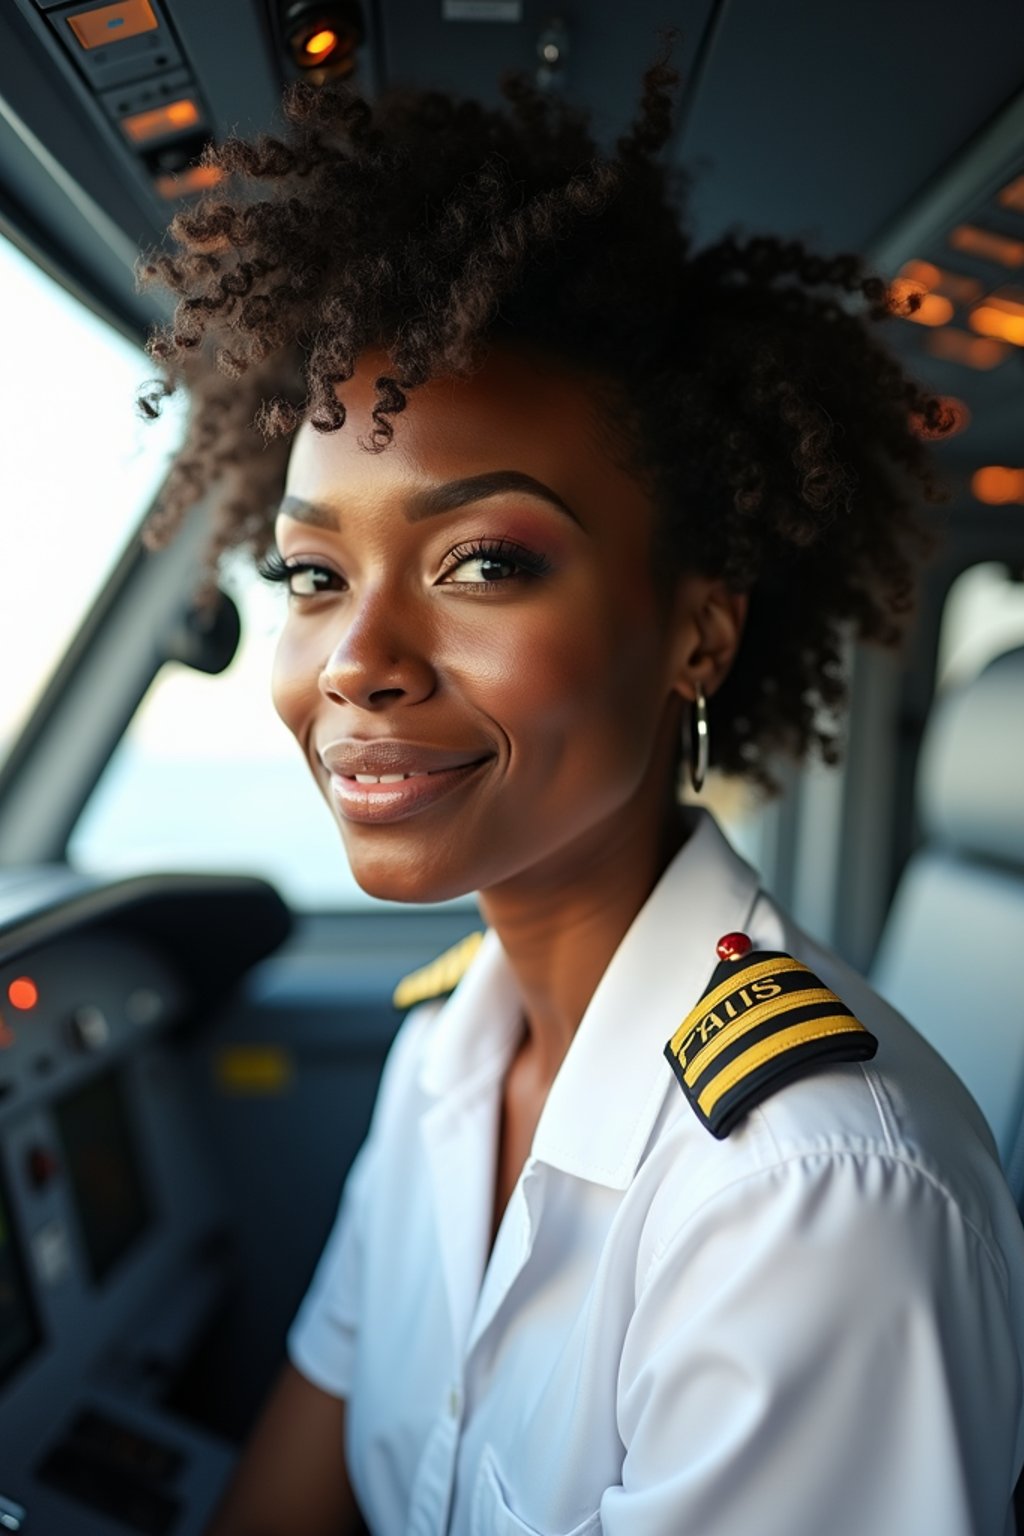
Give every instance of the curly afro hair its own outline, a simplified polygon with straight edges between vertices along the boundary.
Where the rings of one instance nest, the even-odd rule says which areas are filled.
[[[911,604],[915,566],[928,543],[916,506],[942,498],[922,439],[939,437],[953,425],[941,403],[914,383],[876,340],[874,324],[897,309],[886,285],[850,253],[823,259],[798,242],[730,236],[694,252],[683,218],[686,178],[671,175],[657,157],[670,135],[676,75],[665,55],[647,71],[635,121],[608,154],[595,145],[586,116],[517,77],[504,81],[501,109],[424,90],[389,90],[371,106],[348,88],[299,83],[285,94],[286,135],[209,146],[203,162],[222,174],[216,190],[172,221],[178,253],[154,252],[139,263],[141,284],[162,284],[178,297],[173,318],[148,344],[163,376],[139,396],[143,414],[157,415],[163,398],[182,384],[191,396],[187,436],[145,534],[153,548],[167,541],[190,506],[212,491],[208,578],[227,548],[268,551],[293,431],[305,420],[322,433],[343,429],[346,414],[334,387],[351,378],[357,357],[371,345],[387,351],[366,451],[385,452],[411,392],[432,377],[467,373],[503,335],[536,345],[596,381],[607,437],[651,491],[659,519],[659,554],[751,594],[748,626],[736,665],[715,701],[714,766],[770,787],[773,754],[836,760],[847,636],[893,644]]]

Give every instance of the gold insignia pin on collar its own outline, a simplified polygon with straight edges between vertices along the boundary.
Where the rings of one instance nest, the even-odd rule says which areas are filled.
[[[697,1118],[718,1138],[722,1140],[749,1111],[778,1088],[824,1063],[864,1061],[874,1056],[879,1043],[830,989],[800,962],[781,952],[755,950],[747,934],[729,933],[717,943],[719,962],[697,1006],[689,1013],[665,1047],[665,1054]]]

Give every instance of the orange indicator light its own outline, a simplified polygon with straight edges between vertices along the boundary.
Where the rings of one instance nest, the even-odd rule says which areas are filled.
[[[912,299],[923,299],[928,291],[928,286],[918,279],[901,276],[893,280],[889,287],[889,301],[901,315],[906,316]]]
[[[953,316],[953,306],[949,299],[935,292],[923,292],[914,285],[899,279],[893,286],[895,300],[900,306],[899,313],[901,317],[915,323],[933,327],[945,325]],[[912,291],[920,295],[920,302],[915,309],[911,309],[908,302],[908,295]]]
[[[7,991],[8,999],[12,1007],[21,1010],[29,1010],[35,1007],[38,1001],[38,989],[35,983],[27,976],[15,978],[9,985]]]
[[[994,368],[1010,355],[1010,348],[997,340],[976,336],[953,326],[935,331],[926,338],[925,345],[934,356],[984,371]]]
[[[1024,212],[1024,175],[1019,175],[999,192],[998,199],[999,203],[1018,212]]]
[[[1018,346],[1024,346],[1024,316],[1008,314],[990,305],[982,305],[971,314],[970,321],[972,328],[984,335],[992,336]]]
[[[973,225],[964,224],[955,228],[949,235],[949,244],[960,251],[1010,267],[1024,266],[1024,241]]]
[[[124,131],[133,142],[140,144],[194,126],[199,120],[199,112],[196,104],[191,98],[182,98],[163,106],[126,117],[121,120]]]
[[[931,262],[914,259],[904,263],[894,287],[902,280],[919,289],[939,292],[956,303],[967,304],[975,302],[982,295],[982,284],[978,279],[945,269],[941,269]]]
[[[158,28],[159,22],[148,0],[120,0],[120,2],[83,11],[64,18],[83,49],[87,50],[117,43]]]
[[[928,326],[940,326],[945,324],[953,317],[953,306],[949,299],[932,290],[919,278],[901,275],[892,282],[889,289],[890,301],[899,317]]]
[[[219,168],[212,166],[191,166],[180,172],[160,174],[155,181],[155,187],[160,196],[167,198],[175,198],[205,190],[217,185],[223,178],[223,173]],[[206,250],[223,249],[228,247],[227,237],[202,243],[202,249]]]
[[[1018,346],[1024,346],[1024,290],[1005,289],[992,294],[971,313],[969,321],[972,328],[984,335],[991,336]]]
[[[1005,466],[986,466],[975,472],[971,480],[971,489],[976,499],[989,505],[1003,505],[1011,503],[1024,503],[1024,469]]]
[[[932,263],[915,258],[904,263],[900,273],[901,277],[923,289],[931,289],[938,287],[941,274],[939,268]]]
[[[314,33],[304,44],[304,51],[310,58],[319,60],[324,58],[334,50],[338,43],[338,35],[333,29],[323,28]]]

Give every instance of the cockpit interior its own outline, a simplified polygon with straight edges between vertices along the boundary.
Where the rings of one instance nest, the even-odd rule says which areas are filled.
[[[907,368],[952,406],[957,428],[934,451],[949,497],[930,511],[936,542],[903,651],[851,653],[852,709],[842,765],[785,772],[783,794],[763,802],[712,783],[711,802],[741,849],[806,929],[859,969],[945,1054],[986,1112],[1017,1201],[1024,1199],[1024,1020],[1018,971],[1024,924],[1024,11],[1010,0],[842,6],[799,0],[635,0],[631,6],[492,0],[9,0],[0,9],[0,265],[5,343],[0,358],[0,962],[0,1529],[38,1536],[202,1536],[273,1375],[371,1112],[383,1062],[400,1017],[391,1000],[397,981],[480,924],[469,900],[419,910],[366,900],[346,874],[342,848],[265,696],[276,612],[241,568],[209,611],[193,602],[204,506],[166,551],[148,551],[138,534],[174,447],[174,419],[154,434],[135,417],[133,393],[147,376],[144,339],[167,310],[134,282],[138,251],[160,246],[169,219],[210,185],[198,156],[209,138],[276,131],[288,82],[348,79],[371,98],[390,83],[411,82],[495,100],[502,72],[515,68],[590,110],[603,139],[620,133],[666,23],[682,78],[670,158],[687,176],[692,239],[701,245],[733,229],[804,239],[822,251],[859,250],[880,275],[921,299],[886,335]]]

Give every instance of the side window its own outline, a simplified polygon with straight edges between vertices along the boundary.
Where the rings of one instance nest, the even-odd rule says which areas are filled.
[[[143,352],[46,274],[4,238],[0,236],[0,291],[3,295],[4,347],[0,378],[0,513],[4,580],[0,620],[0,763],[13,743],[163,477],[180,428],[173,409],[154,428],[132,418],[135,390],[153,371]]]
[[[952,583],[944,606],[939,641],[937,672],[937,688],[965,683],[978,674],[997,655],[1024,644],[1024,573],[1014,573],[1004,564],[988,562],[969,567]]]

